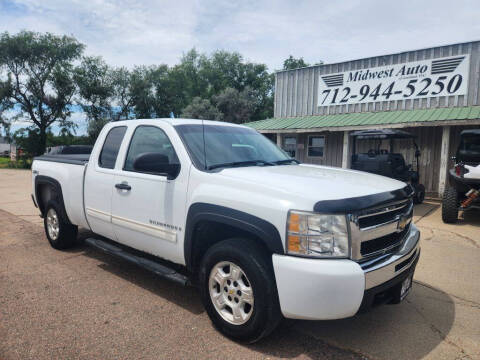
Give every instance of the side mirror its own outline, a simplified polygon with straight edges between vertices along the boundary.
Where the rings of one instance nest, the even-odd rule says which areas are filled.
[[[170,164],[169,160],[167,156],[160,153],[149,152],[151,153],[143,153],[138,155],[135,159],[133,163],[133,167],[135,171],[147,173],[157,175],[167,176],[168,179],[174,179],[178,174],[180,170],[180,164]]]

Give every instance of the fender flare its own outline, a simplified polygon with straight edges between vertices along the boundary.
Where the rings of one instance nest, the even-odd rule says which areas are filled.
[[[270,252],[278,254],[284,254],[284,249],[280,235],[276,227],[269,222],[253,215],[241,211],[226,207],[207,203],[193,203],[188,210],[185,232],[184,250],[185,262],[188,269],[192,270],[194,266],[194,255],[193,251],[195,244],[195,229],[197,224],[202,221],[212,221],[231,226],[237,228],[243,232],[248,232],[260,239]]]
[[[55,199],[57,200],[61,208],[61,213],[59,214],[64,222],[71,224],[69,219],[65,208],[62,190],[60,183],[55,179],[51,177],[42,175],[37,175],[35,178],[35,197],[37,201],[38,207],[41,213],[42,217],[44,217],[45,207],[47,205],[42,202],[39,189],[40,189],[40,185],[48,185],[52,187],[56,195]]]

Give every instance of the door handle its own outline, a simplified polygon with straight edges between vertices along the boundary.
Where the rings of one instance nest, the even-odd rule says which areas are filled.
[[[115,184],[115,186],[117,189],[130,191],[131,190],[131,186],[126,183],[117,183],[119,184]]]

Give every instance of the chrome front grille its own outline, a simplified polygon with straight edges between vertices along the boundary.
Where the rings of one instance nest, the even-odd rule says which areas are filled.
[[[349,215],[350,223],[349,221],[350,228],[352,251],[352,258],[358,261],[366,260],[375,256],[393,252],[400,247],[405,237],[408,233],[413,214],[413,203],[411,199],[406,199],[402,201],[392,203],[371,209],[367,209],[354,214]]]
[[[403,230],[399,232],[395,232],[378,238],[367,241],[362,242],[360,246],[360,252],[362,257],[367,256],[388,250],[392,250],[400,246],[402,240],[405,236],[409,230],[409,226]]]
[[[360,229],[365,229],[383,224],[395,219],[395,217],[404,213],[407,203],[403,202],[384,207],[380,209],[372,210],[366,212],[358,216],[358,220]]]

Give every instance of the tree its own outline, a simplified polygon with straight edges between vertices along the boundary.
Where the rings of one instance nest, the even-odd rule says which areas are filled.
[[[206,55],[198,53],[194,47],[182,57],[180,62],[181,63],[171,69],[170,75],[177,78],[177,85],[183,86],[177,90],[181,91],[185,100],[185,104],[189,104],[193,99],[195,97],[208,98],[208,91],[211,84],[209,84],[208,80],[205,76],[204,72],[205,64],[209,61]]]
[[[204,91],[200,91],[196,93],[198,79],[196,65],[191,64],[187,66],[188,70],[181,64],[170,68],[166,65],[161,65],[152,71],[151,78],[153,89],[153,111],[156,117],[169,117],[172,112],[176,115],[181,114],[185,107],[192,102],[193,98],[198,97],[206,96]],[[192,74],[192,77],[186,75],[188,73]]]
[[[155,67],[150,68],[142,66],[129,70],[125,68],[111,68],[99,57],[84,57],[82,62],[75,70],[74,78],[79,91],[78,102],[87,117],[87,131],[91,139],[96,139],[104,125],[108,122],[129,119],[133,117],[142,118],[151,118],[153,114],[153,87],[151,79]]]
[[[114,121],[122,120],[131,118],[132,114],[132,110],[134,98],[131,90],[132,80],[132,75],[130,71],[124,67],[112,69],[111,73],[113,90],[112,107],[113,105],[114,109],[112,117]]]
[[[294,58],[291,54],[283,63],[283,70],[288,70],[300,68],[310,66],[309,64],[304,61],[303,57],[298,58]]]
[[[214,106],[211,103],[208,99],[203,99],[199,97],[195,97],[192,101],[183,111],[181,115],[184,118],[198,119],[211,120],[222,120],[223,116],[221,112]]]
[[[154,104],[154,86],[152,80],[153,72],[157,69],[155,67],[136,66],[130,73],[129,94],[131,98],[131,112],[133,112],[136,118],[150,118],[155,117]]]
[[[219,94],[213,97],[213,100],[218,110],[223,114],[222,119],[227,122],[236,123],[244,123],[249,121],[255,110],[256,104],[254,93],[251,88],[247,87],[243,91],[239,92],[238,90],[231,88],[227,88]]]
[[[238,52],[216,51],[209,57],[205,56],[201,57],[199,74],[208,83],[207,96],[211,97],[216,95],[227,88],[233,88],[238,90],[242,90],[244,86],[245,72],[242,56]]]
[[[245,66],[245,79],[244,81],[245,87],[248,87],[251,94],[255,99],[255,107],[251,119],[252,121],[265,119],[273,117],[273,102],[274,84],[275,78],[274,74],[269,74],[267,66],[263,64],[246,63]]]
[[[4,32],[0,37],[0,74],[1,102],[7,99],[13,103],[18,117],[32,123],[33,128],[38,129],[38,138],[34,153],[36,155],[44,153],[47,139],[47,129],[56,122],[61,128],[72,128],[76,125],[69,118],[75,88],[72,76],[73,61],[81,56],[84,46],[73,37],[65,36],[58,36],[48,33],[44,34],[27,31],[22,31],[15,35]]]
[[[153,86],[151,78],[151,74],[155,67],[149,68],[144,66],[140,66],[130,70],[124,67],[114,69],[110,71],[113,89],[112,105],[113,109],[112,116],[113,121],[126,120],[133,118],[150,118],[154,116],[153,109]]]
[[[17,130],[13,133],[12,137],[16,145],[22,150],[25,157],[32,157],[37,155],[38,145],[40,138],[40,132],[38,128],[29,127],[31,128],[22,128]],[[46,138],[48,137],[49,129],[46,133]]]
[[[38,128],[20,128],[13,133],[12,139],[14,140],[18,147],[22,149],[25,158],[30,158],[35,155],[36,147],[40,136]],[[84,136],[75,136],[67,130],[60,131],[60,135],[54,135],[50,128],[46,131],[47,139],[46,146],[49,147],[63,145],[91,145],[94,143],[91,138]]]
[[[0,82],[0,137],[3,134],[8,138],[10,134],[11,119],[10,119],[5,115],[7,111],[11,110],[13,104],[9,96],[5,96],[10,92],[9,85],[3,84],[5,83]]]
[[[0,138],[4,133],[6,137],[7,136],[9,135],[10,127],[10,122],[9,124],[8,120],[5,120],[1,118],[0,119]]]
[[[109,66],[99,57],[84,57],[80,65],[75,68],[74,73],[74,79],[78,89],[78,93],[79,97],[77,101],[86,115],[87,119],[87,132],[91,139],[96,139],[101,130],[105,124],[112,120],[112,110],[113,84]]]
[[[181,63],[170,70],[169,77],[175,80],[172,92],[180,95],[175,104],[190,104],[194,97],[199,97],[203,99],[208,99],[213,103],[215,97],[228,88],[241,92],[249,86],[251,94],[255,99],[255,107],[251,117],[252,121],[273,116],[273,76],[269,73],[266,65],[245,61],[238,52],[216,51],[209,56],[199,53],[193,48],[182,58]]]

